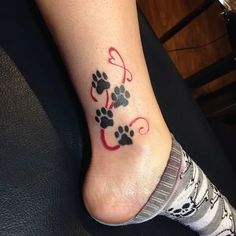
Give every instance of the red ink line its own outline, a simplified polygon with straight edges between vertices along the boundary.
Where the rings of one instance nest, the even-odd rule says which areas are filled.
[[[106,101],[105,108],[108,108],[109,98],[109,93],[107,89],[106,92]]]
[[[109,109],[112,109],[114,106],[114,102],[112,102],[109,107]]]
[[[110,58],[108,60],[109,63],[114,65],[123,69],[123,76],[122,83],[125,83],[126,80],[131,81],[132,81],[133,77],[132,74],[126,67],[123,59],[119,52],[115,48],[111,47],[109,48],[109,52]],[[116,63],[116,59],[115,58],[112,54],[114,51],[118,56],[122,63],[122,65]],[[126,76],[127,71],[129,73],[130,77]]]
[[[120,145],[110,146],[107,144],[105,136],[105,130],[103,129],[100,130],[101,140],[105,149],[112,151],[112,150],[116,150],[120,148]]]
[[[139,131],[139,134],[143,135],[148,133],[149,131],[149,124],[147,120],[145,118],[141,117],[138,117],[136,118],[130,122],[129,126],[132,127],[133,124],[139,120],[144,120],[146,122],[147,126],[146,129],[147,129],[144,133],[142,130],[146,128],[142,126],[140,127],[138,133]]]
[[[98,101],[93,95],[93,87],[91,87],[90,92],[90,94],[92,98],[95,102],[99,102]]]

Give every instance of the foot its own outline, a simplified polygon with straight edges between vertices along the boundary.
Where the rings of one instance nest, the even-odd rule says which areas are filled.
[[[95,134],[100,132],[95,126],[91,135],[93,151],[91,162],[88,170],[86,176],[83,189],[83,198],[86,207],[91,216],[103,222],[114,224],[125,222],[132,218],[140,211],[147,201],[157,185],[166,165],[169,155],[171,147],[171,138],[168,132],[159,132],[159,128],[154,123],[150,122],[150,129],[148,134],[144,136],[137,134],[137,129],[131,130],[126,127],[121,126],[114,132],[111,127],[106,130],[106,140],[109,140],[109,144],[118,142],[120,149],[112,151],[105,149],[102,142]],[[123,121],[124,117],[120,118],[120,123],[126,123],[121,121]]]

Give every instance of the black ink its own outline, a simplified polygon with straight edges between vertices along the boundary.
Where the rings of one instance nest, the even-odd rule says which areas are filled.
[[[198,196],[200,184],[200,180],[198,183],[195,183],[195,188],[192,196],[189,197],[187,201],[188,201],[178,208],[169,208],[167,211],[168,214],[174,217],[179,218],[187,217],[187,216],[195,214],[202,205],[205,202],[209,200],[209,192],[207,189],[200,201],[198,203],[196,200]]]
[[[95,72],[92,76],[93,80],[92,83],[92,87],[95,88],[98,94],[102,94],[104,90],[109,89],[110,87],[110,83],[106,80],[108,80],[108,77],[106,73],[104,72],[102,72],[102,74],[97,70],[95,75]]]
[[[119,126],[117,131],[114,133],[116,134],[114,134],[117,139],[119,144],[122,145],[129,145],[133,143],[131,138],[134,136],[134,132],[133,130],[129,130],[129,128],[127,125],[123,127]]]
[[[120,87],[116,86],[113,93],[111,95],[112,99],[114,102],[114,107],[116,108],[123,105],[123,106],[127,106],[128,104],[128,99],[130,98],[130,94],[125,88],[122,84]]]
[[[96,122],[98,122],[103,129],[104,127],[104,129],[108,127],[109,126],[113,126],[113,118],[112,120],[113,115],[112,111],[103,107],[99,110],[96,110],[96,114],[95,118]]]
[[[210,185],[213,191],[212,192],[212,196],[210,200],[210,205],[211,205],[210,209],[214,209],[213,208],[218,200],[220,199],[218,198],[222,198],[222,196],[218,189],[211,183]]]

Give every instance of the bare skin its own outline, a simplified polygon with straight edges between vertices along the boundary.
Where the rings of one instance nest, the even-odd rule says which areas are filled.
[[[108,223],[120,223],[128,220],[138,213],[148,199],[155,188],[165,168],[171,148],[171,137],[160,110],[152,89],[142,49],[137,19],[136,2],[132,0],[107,1],[103,0],[96,1],[88,0],[37,0],[38,5],[60,49],[74,85],[83,106],[88,124],[92,149],[92,157],[83,188],[83,197],[87,210],[93,217]],[[118,102],[111,97],[116,88],[122,85],[128,92],[125,103],[123,99]],[[102,107],[111,110],[110,118],[113,122],[101,124]],[[110,87],[103,85],[97,90],[99,77],[104,71],[107,75]],[[125,125],[129,127],[128,138],[121,140],[121,133],[126,131]],[[111,54],[110,48],[117,50],[125,64],[125,69],[114,64],[122,65],[122,61],[114,50]],[[144,134],[140,134],[139,130],[142,126],[149,130]],[[133,120],[139,117],[144,117],[132,125]],[[126,79],[123,84],[124,72],[127,68]],[[122,126],[122,132],[118,131],[118,126]],[[104,132],[105,142],[102,136],[100,132]],[[132,81],[128,80],[132,73]],[[114,146],[119,148],[111,150]],[[109,103],[106,101],[109,96]],[[110,63],[115,61],[118,63]]]

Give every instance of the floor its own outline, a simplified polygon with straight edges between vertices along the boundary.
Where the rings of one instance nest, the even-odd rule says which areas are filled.
[[[169,55],[175,64],[181,75],[185,78],[193,74],[230,53],[231,49],[226,29],[225,21],[221,13],[220,5],[217,1],[204,12],[167,42],[164,45]],[[201,4],[204,0],[197,0],[193,1],[187,0],[173,0],[169,1],[163,0],[137,0],[138,4],[144,13],[156,34],[160,37],[185,16]],[[199,98],[213,92],[217,92],[236,81],[236,71],[234,71],[193,91],[194,98]],[[201,101],[202,108],[207,112],[213,107],[220,104],[217,102],[206,103]],[[195,47],[194,49],[182,50],[175,50],[178,49],[185,48],[188,47]]]

